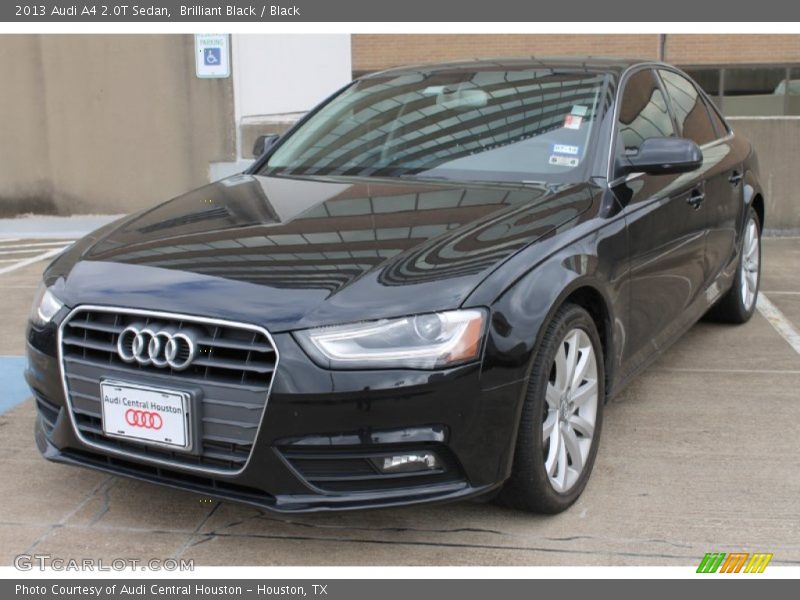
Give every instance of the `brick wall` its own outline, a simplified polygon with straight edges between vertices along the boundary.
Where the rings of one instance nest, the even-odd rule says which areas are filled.
[[[659,38],[655,35],[597,35],[561,34],[557,35],[477,34],[354,34],[352,38],[353,68],[355,72],[375,70],[398,65],[486,57],[584,55],[619,56],[646,58],[657,58]]]
[[[551,34],[411,34],[354,34],[352,38],[353,68],[356,72],[376,70],[398,65],[484,57],[541,55],[539,56],[584,55],[617,56],[639,58],[658,58],[659,35],[651,34]],[[757,35],[667,34],[666,61],[679,64],[800,62],[800,35]]]
[[[800,35],[742,35],[672,34],[667,36],[666,56],[668,61],[678,64],[694,64],[767,63],[785,63],[800,62]]]

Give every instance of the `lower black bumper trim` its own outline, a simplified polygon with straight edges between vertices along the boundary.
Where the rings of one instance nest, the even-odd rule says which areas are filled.
[[[59,449],[50,442],[45,431],[41,417],[36,420],[36,441],[40,451],[46,460],[97,470],[111,474],[162,485],[176,489],[193,492],[208,497],[250,505],[264,510],[285,513],[356,510],[375,508],[385,508],[452,501],[487,495],[502,484],[474,487],[463,481],[449,482],[389,491],[339,494],[279,495],[274,496],[260,490],[213,479],[138,463],[101,454],[73,449]]]

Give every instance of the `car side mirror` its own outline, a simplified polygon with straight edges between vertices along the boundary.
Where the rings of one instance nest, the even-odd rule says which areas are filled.
[[[270,134],[268,135],[262,135],[257,137],[254,143],[253,150],[253,155],[257,158],[261,156],[280,139],[280,135],[276,134]]]
[[[642,172],[653,175],[686,173],[701,168],[703,161],[702,152],[695,142],[687,139],[674,137],[658,137],[645,139],[640,146],[637,152],[619,157],[616,162],[616,175],[626,175],[630,173]]]

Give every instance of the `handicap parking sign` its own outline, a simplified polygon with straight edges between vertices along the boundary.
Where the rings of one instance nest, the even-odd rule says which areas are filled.
[[[230,76],[230,65],[229,36],[225,34],[195,34],[196,77],[201,78],[225,78]]]
[[[204,49],[204,64],[208,66],[215,66],[220,64],[221,60],[221,48],[217,47],[210,47]]]

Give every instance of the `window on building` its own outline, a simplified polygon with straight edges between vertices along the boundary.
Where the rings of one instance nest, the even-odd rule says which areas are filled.
[[[723,106],[727,115],[784,115],[784,95],[780,89],[781,83],[785,80],[786,74],[785,68],[741,67],[737,68],[724,68],[724,96]]]
[[[729,66],[688,67],[683,70],[703,89],[726,116],[765,116],[800,115],[800,65],[754,65],[746,66],[733,65]]]
[[[800,67],[795,67],[787,70],[787,76],[783,83],[783,90],[786,95],[786,115],[800,115]]]

